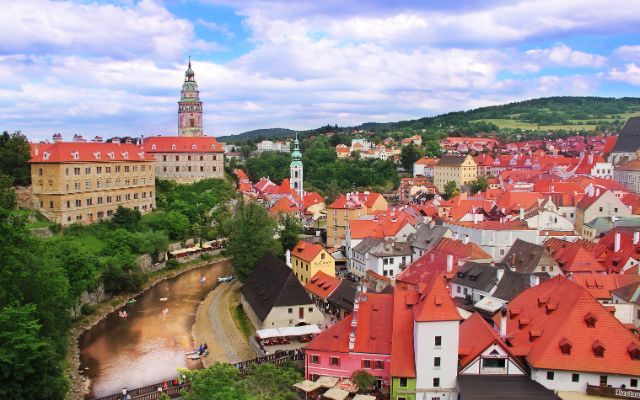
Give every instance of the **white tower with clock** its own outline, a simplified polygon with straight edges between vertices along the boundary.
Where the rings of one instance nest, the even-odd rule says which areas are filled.
[[[182,87],[181,98],[178,103],[179,107],[179,115],[178,134],[181,136],[203,136],[202,103],[199,98],[199,92],[197,84],[195,80],[195,75],[191,67],[191,62],[189,58],[188,68],[185,73],[185,80]]]

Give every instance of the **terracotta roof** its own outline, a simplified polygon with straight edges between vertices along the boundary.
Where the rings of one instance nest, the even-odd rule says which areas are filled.
[[[436,158],[434,158],[422,157],[413,164],[423,165],[427,165],[434,166],[438,163],[438,159]]]
[[[91,162],[102,163],[130,161],[154,161],[155,159],[152,155],[133,144],[119,143],[79,142],[58,142],[53,144],[41,145],[38,148],[37,155],[34,153],[29,161],[31,163],[72,163]]]
[[[324,247],[320,245],[307,242],[301,239],[291,251],[291,256],[298,258],[307,262],[313,261],[317,255],[321,253],[324,249]],[[327,255],[331,258],[330,254]]]
[[[223,146],[217,141],[215,137],[211,137],[203,136],[199,137],[177,136],[155,136],[145,138],[141,147],[146,151],[150,153],[212,153],[210,152],[220,153],[224,152]]]
[[[608,232],[594,245],[590,243],[588,245],[590,250],[594,255],[610,272],[617,273],[621,272],[622,268],[627,264],[630,258],[636,260],[640,259],[640,242],[633,244],[634,232],[639,229],[617,227]],[[614,251],[615,237],[618,233],[620,236],[620,248],[618,252]]]
[[[640,346],[640,342],[608,310],[589,294],[588,290],[559,275],[535,287],[523,292],[509,303],[509,319],[507,323],[507,332],[514,347],[530,347],[526,356],[527,362],[535,368],[630,375],[640,375],[640,363],[632,360],[628,349],[630,345]],[[600,342],[606,349],[603,357],[597,357],[592,349],[595,342]],[[562,354],[560,344],[564,340],[571,344],[570,355]],[[595,321],[595,327],[589,327],[586,320],[591,318]],[[517,322],[525,319],[528,323],[524,324]],[[494,317],[498,325],[500,316]]]
[[[456,321],[462,320],[462,319],[451,297],[450,291],[445,285],[445,276],[442,274],[433,279],[429,288],[420,294],[419,302],[413,308],[415,322]]]
[[[509,348],[500,337],[497,333],[484,319],[480,314],[474,313],[460,325],[459,338],[459,347],[464,350],[465,355],[461,355],[459,363],[462,369],[474,360],[490,346],[496,343],[511,356],[512,360],[518,360],[511,352]]]
[[[588,195],[584,197],[577,203],[576,208],[579,210],[585,211],[586,210],[592,205],[601,197],[606,193],[606,190],[599,192],[601,193],[593,196],[588,196]]]
[[[640,275],[635,275],[613,274],[608,275],[586,274],[574,274],[571,278],[574,282],[584,288],[595,298],[601,300],[610,300],[612,295],[612,291],[636,282],[640,282]]]
[[[443,237],[438,243],[435,248],[436,251],[454,255],[454,257],[462,258],[470,260],[491,259],[491,256],[479,246],[472,242],[465,244],[461,241]]]
[[[280,197],[276,202],[269,210],[273,214],[282,213],[286,213],[299,212],[300,210],[299,206],[295,203],[288,197]]]
[[[304,208],[306,209],[312,206],[317,204],[324,203],[325,199],[317,192],[308,192],[304,194],[303,198]]]
[[[348,209],[352,209],[361,208],[365,206],[370,208],[382,194],[375,192],[371,192],[367,194],[360,192],[355,192],[350,195],[349,200],[347,200],[347,195],[341,194],[328,208]]]
[[[516,221],[507,221],[503,222],[497,221],[481,221],[476,223],[470,222],[466,222],[454,221],[448,222],[452,225],[456,225],[482,230],[530,230],[533,228],[529,228],[526,222],[518,220]]]
[[[551,238],[544,242],[544,246],[565,273],[598,273],[605,272],[606,268],[599,261],[592,252],[586,249],[579,244],[570,242],[561,239]]]
[[[340,279],[331,276],[319,270],[304,287],[307,291],[322,299],[327,299],[337,288],[340,284]]]
[[[413,336],[413,326],[414,322],[413,317],[412,307],[417,303],[419,295],[415,291],[395,290],[393,297],[393,311],[392,343],[391,375],[394,377],[404,377],[411,378],[416,377]]]
[[[235,170],[234,168],[234,173],[240,182],[241,181],[248,181],[249,179],[245,172],[241,169],[237,168]]]
[[[612,294],[629,303],[635,304],[640,306],[640,281],[636,279],[636,281],[632,283],[622,287],[612,290]]]

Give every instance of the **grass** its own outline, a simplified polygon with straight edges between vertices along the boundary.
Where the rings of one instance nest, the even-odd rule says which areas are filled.
[[[580,130],[586,130],[591,131],[596,129],[596,125],[540,125],[523,121],[508,119],[480,119],[471,122],[487,122],[495,124],[500,128],[514,129],[533,130],[537,129],[560,130],[560,129],[577,131]]]
[[[244,337],[248,339],[255,334],[255,330],[239,302],[239,291],[235,291],[229,296],[232,296],[229,304],[230,312],[235,323],[237,327],[242,333]]]
[[[54,224],[49,221],[34,221],[36,222],[31,222],[26,224],[26,229],[48,228]]]

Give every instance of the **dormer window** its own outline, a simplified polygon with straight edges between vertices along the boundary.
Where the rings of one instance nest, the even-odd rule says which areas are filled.
[[[196,144],[192,144],[191,148],[193,149],[191,150],[196,150],[197,147]]]
[[[101,154],[100,152],[96,152],[94,153],[93,154],[94,158],[98,160],[101,159]]]
[[[560,344],[561,353],[564,355],[569,355],[571,354],[572,344],[565,338],[564,338],[560,341],[559,346]]]
[[[43,158],[43,160],[48,160],[50,158],[51,154],[52,153],[48,152],[45,151],[42,156]]]
[[[586,314],[584,319],[587,325],[587,327],[591,328],[595,328],[597,319],[594,314],[590,313]]]
[[[627,348],[632,360],[640,360],[640,347],[635,343],[631,343]]]
[[[172,144],[171,147],[172,150],[175,150],[176,148],[176,144]]]
[[[128,156],[128,152],[124,151],[126,152],[122,152],[121,154],[124,159],[128,159],[129,155]]]
[[[139,158],[144,159],[145,155],[145,153],[143,152],[138,152],[137,154]]]
[[[156,150],[157,147],[156,144],[152,144],[152,150]]]
[[[598,340],[596,340],[593,344],[593,346],[592,346],[595,357],[601,358],[604,357],[605,348],[603,344]]]
[[[519,329],[522,329],[528,325],[529,323],[530,322],[528,318],[520,318],[518,321]]]
[[[553,303],[550,303],[546,304],[546,313],[547,315],[552,313],[557,308],[557,304]]]
[[[108,152],[107,155],[109,158],[113,160],[114,158],[115,160],[115,153],[113,152]]]
[[[71,155],[74,160],[78,160],[79,158],[79,152],[75,151],[76,152],[72,152]]]
[[[549,297],[539,297],[538,300],[538,306],[541,307],[547,303],[549,299],[547,298]]]

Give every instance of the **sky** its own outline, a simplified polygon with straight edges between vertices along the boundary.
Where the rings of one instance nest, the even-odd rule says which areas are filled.
[[[396,121],[538,97],[560,95],[637,96],[640,85],[640,0],[395,0],[299,0],[60,0],[0,0],[0,130],[21,131],[33,140],[45,140],[58,131],[67,139],[76,134],[95,136],[177,135],[177,103],[189,55],[204,104],[204,128],[207,135],[234,134],[257,128],[282,127],[300,130],[331,124],[351,126],[366,122]]]

